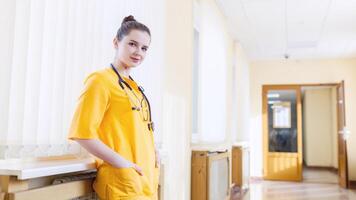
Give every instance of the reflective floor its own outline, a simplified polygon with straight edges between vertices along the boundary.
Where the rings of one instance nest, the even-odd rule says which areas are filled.
[[[335,176],[337,182],[337,176],[335,172],[325,171],[316,170],[316,171],[311,170],[307,171],[304,171],[304,182],[291,182],[269,181],[257,180],[251,182],[249,191],[244,195],[243,200],[356,200],[356,190],[346,190],[339,187],[335,182]]]
[[[337,184],[338,182],[338,175],[336,170],[324,169],[319,169],[303,167],[303,182],[320,183],[333,183]]]
[[[251,182],[250,189],[244,197],[243,200],[356,200],[356,192],[351,190],[346,190],[341,188],[335,184],[306,183],[279,182],[265,181],[258,182],[252,183]]]

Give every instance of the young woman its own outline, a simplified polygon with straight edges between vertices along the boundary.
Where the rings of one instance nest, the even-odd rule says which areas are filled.
[[[159,164],[154,145],[153,131],[154,127],[151,117],[151,110],[149,102],[140,86],[134,81],[130,75],[131,70],[140,64],[144,59],[150,44],[151,37],[149,29],[144,25],[136,21],[133,16],[127,16],[123,21],[113,41],[113,45],[116,51],[113,62],[105,69],[93,73],[86,78],[84,90],[80,96],[79,101],[70,129],[69,138],[76,141],[91,153],[102,161],[97,163],[98,169],[96,179],[93,186],[100,199],[104,200],[156,200],[157,196]]]

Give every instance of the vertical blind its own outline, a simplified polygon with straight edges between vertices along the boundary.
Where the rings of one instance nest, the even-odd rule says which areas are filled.
[[[164,17],[164,5],[163,0],[150,1],[128,0],[122,1],[108,0],[104,1],[96,0],[3,0],[0,9],[0,129],[0,158],[13,158],[39,156],[59,155],[71,153],[77,153],[81,150],[77,145],[69,143],[66,139],[71,118],[85,77],[94,70],[106,67],[112,60],[114,55],[112,40],[124,16],[132,14],[137,20],[141,21],[150,27],[152,34],[152,44],[145,62],[135,74],[137,80],[148,88],[148,96],[152,96],[152,106],[156,112],[152,115],[159,120],[160,104],[159,93],[161,89],[161,73],[163,65]]]

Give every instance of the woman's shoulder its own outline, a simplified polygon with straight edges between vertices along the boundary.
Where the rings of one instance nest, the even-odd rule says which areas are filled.
[[[113,77],[111,72],[110,69],[111,68],[105,68],[103,69],[102,69],[92,72],[86,77],[85,82],[99,82],[103,84],[108,84],[112,81]]]

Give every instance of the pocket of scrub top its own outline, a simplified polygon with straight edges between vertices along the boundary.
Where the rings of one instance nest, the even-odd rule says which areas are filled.
[[[112,184],[108,184],[106,190],[107,188],[107,199],[116,199],[119,197],[128,197],[140,195],[142,194],[142,184],[139,177],[140,175],[132,168],[113,168],[112,173],[112,177],[113,179]]]

